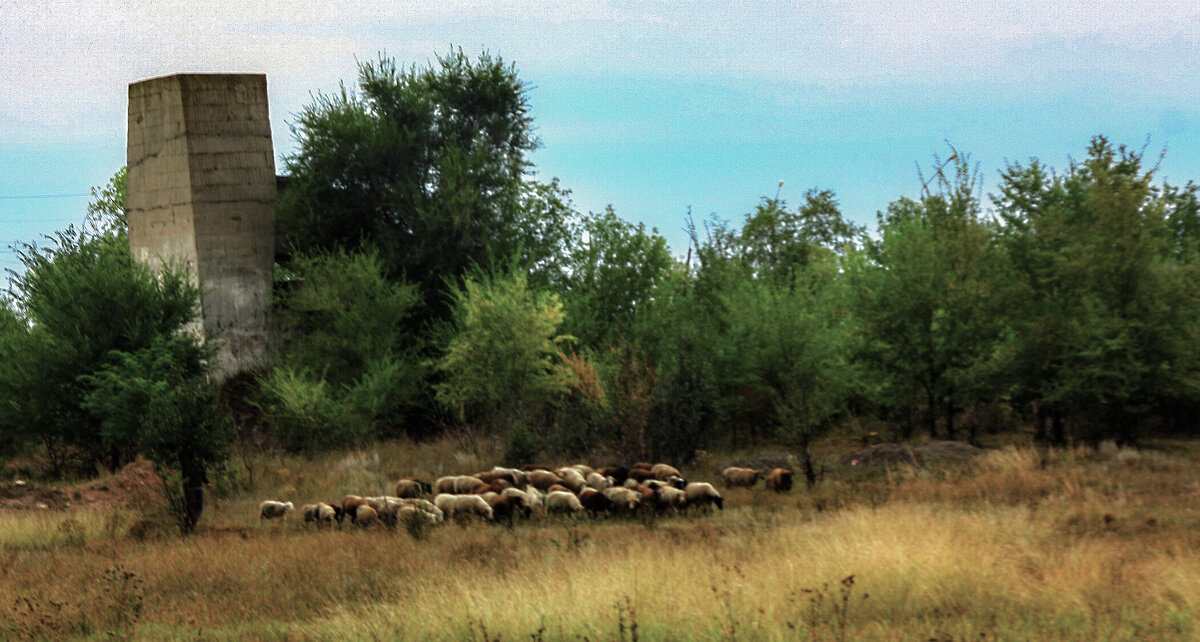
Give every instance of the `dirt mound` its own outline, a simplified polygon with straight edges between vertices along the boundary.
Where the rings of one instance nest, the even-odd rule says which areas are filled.
[[[143,507],[163,500],[163,479],[155,472],[151,463],[144,460],[138,460],[126,466],[111,476],[64,489],[41,486],[25,481],[0,482],[0,508],[18,510],[44,509],[63,510],[70,508],[91,507],[102,509],[133,507]]]
[[[963,459],[981,453],[980,449],[969,444],[953,441],[939,441],[926,444],[916,449],[921,457],[927,459],[938,459],[942,460],[953,459]]]
[[[921,460],[918,454],[910,447],[906,445],[893,443],[883,443],[874,445],[852,453],[844,458],[846,463],[853,465],[868,466],[880,464],[894,464],[905,463],[919,466]]]
[[[97,508],[111,508],[144,507],[152,503],[163,501],[163,479],[154,469],[151,463],[142,458],[127,465],[110,477],[92,481],[72,488],[69,492],[76,503]]]
[[[25,481],[18,480],[9,482],[0,482],[0,508],[20,510],[37,509],[52,509],[59,510],[67,508],[70,504],[67,494],[59,489],[38,486]]]
[[[952,441],[940,441],[926,444],[917,448],[913,448],[903,444],[884,443],[871,446],[847,455],[844,460],[847,464],[867,466],[882,464],[895,464],[904,463],[918,466],[931,461],[941,461],[961,459],[979,454],[980,449],[965,443]]]

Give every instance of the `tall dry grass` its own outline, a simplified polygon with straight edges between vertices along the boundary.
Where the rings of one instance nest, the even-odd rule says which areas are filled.
[[[315,462],[286,459],[263,461],[255,491],[221,501],[195,537],[134,540],[96,515],[79,521],[84,536],[65,541],[54,518],[0,513],[0,608],[11,638],[25,633],[53,637],[118,635],[154,639],[565,639],[612,640],[747,639],[892,640],[925,639],[1194,639],[1200,595],[1200,496],[1196,462],[1188,456],[1129,451],[1107,455],[1082,450],[1044,454],[1026,448],[995,451],[967,463],[940,469],[834,470],[816,490],[776,496],[759,489],[728,491],[725,512],[648,521],[534,520],[510,529],[482,524],[436,528],[419,542],[402,531],[314,531],[295,522],[258,527],[252,506],[261,493],[336,494],[376,473],[410,465],[463,473],[480,467],[443,443],[437,464],[424,453],[387,452],[332,455]]]

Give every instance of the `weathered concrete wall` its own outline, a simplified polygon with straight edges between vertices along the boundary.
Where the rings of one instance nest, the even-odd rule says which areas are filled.
[[[198,279],[204,291],[202,325],[205,335],[219,344],[217,369],[224,377],[260,364],[267,346],[269,327],[267,323],[274,257],[274,216],[272,206],[277,190],[264,74],[182,74],[140,81],[129,86],[127,204],[130,244],[135,257],[157,267],[165,261],[183,263]]]

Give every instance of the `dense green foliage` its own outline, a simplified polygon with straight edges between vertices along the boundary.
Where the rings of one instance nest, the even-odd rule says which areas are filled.
[[[333,95],[320,94],[298,115],[293,127],[299,151],[284,161],[291,182],[278,207],[278,229],[293,250],[307,252],[367,245],[377,249],[389,277],[413,279],[420,285],[424,308],[414,320],[446,317],[444,290],[446,280],[459,278],[477,263],[491,265],[517,260],[522,267],[536,271],[556,267],[567,240],[568,197],[555,182],[539,183],[530,178],[527,154],[537,147],[524,86],[511,67],[485,53],[474,61],[459,51],[440,58],[431,68],[403,68],[387,57],[360,66],[357,92],[343,88]]]
[[[263,377],[263,398],[283,443],[293,449],[327,448],[393,435],[421,394],[423,371],[421,364],[421,339],[405,331],[404,324],[421,302],[415,284],[389,281],[375,251],[351,252],[339,249],[333,252],[294,256],[287,278],[278,280],[276,316],[286,331],[283,350],[275,367]]]
[[[879,431],[888,438],[974,439],[983,431],[1025,423],[1044,441],[1136,439],[1147,430],[1195,431],[1200,389],[1200,187],[1161,185],[1143,154],[1095,137],[1082,159],[1058,173],[1035,159],[1005,167],[990,198],[967,154],[954,153],[915,183],[918,193],[886,205],[873,235],[843,216],[834,192],[813,187],[797,206],[767,197],[735,224],[714,217],[692,232],[686,259],[674,258],[658,231],[624,221],[613,210],[579,215],[558,182],[536,182],[527,156],[537,145],[524,85],[512,67],[486,54],[474,60],[458,51],[425,68],[403,68],[385,58],[361,66],[357,89],[318,95],[293,123],[299,150],[285,161],[291,180],[278,205],[278,227],[290,250],[277,269],[275,319],[282,332],[275,361],[259,373],[255,401],[275,442],[292,450],[321,449],[443,429],[504,442],[514,463],[540,456],[600,453],[615,460],[686,460],[705,447],[778,443],[795,450],[810,484],[818,477],[808,453],[811,441],[836,430]],[[164,437],[204,422],[200,346],[182,344],[178,330],[194,314],[196,292],[184,275],[169,269],[156,279],[131,260],[122,235],[124,175],[118,173],[89,210],[96,234],[61,233],[54,251],[25,247],[25,271],[0,317],[0,445],[10,450],[39,446],[56,461],[69,451],[112,465],[140,452],[187,467],[163,452],[184,447]]]

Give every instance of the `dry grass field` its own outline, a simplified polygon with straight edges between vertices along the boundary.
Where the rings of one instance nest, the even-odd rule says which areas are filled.
[[[153,507],[135,510],[0,511],[0,638],[540,640],[1167,640],[1200,638],[1200,453],[1191,443],[1147,443],[1141,450],[1077,449],[1039,454],[1030,447],[998,447],[968,460],[925,465],[849,466],[830,456],[825,477],[817,488],[777,495],[758,488],[725,491],[725,511],[650,520],[535,518],[510,528],[493,524],[443,525],[423,531],[306,528],[295,515],[286,523],[258,524],[256,502],[268,498],[304,502],[337,499],[345,492],[382,493],[402,473],[429,477],[491,466],[488,456],[462,454],[447,441],[420,445],[389,443],[365,453],[338,453],[311,460],[291,457],[242,459],[216,482],[219,490],[194,537],[178,538],[159,525]],[[734,456],[708,455],[686,472],[691,479],[717,481],[715,467]]]

